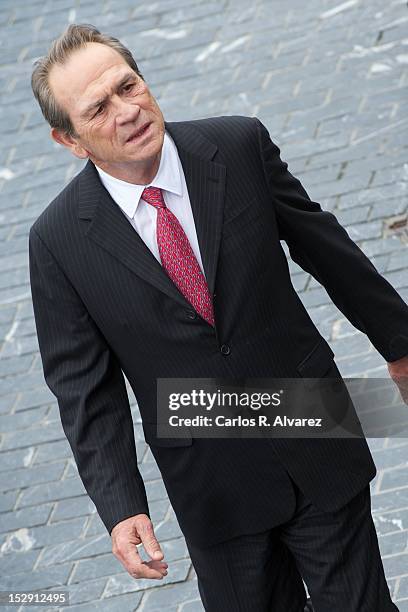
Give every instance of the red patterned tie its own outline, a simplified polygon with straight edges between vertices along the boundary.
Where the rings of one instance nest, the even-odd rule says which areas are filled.
[[[157,209],[157,241],[162,264],[171,279],[202,318],[206,320],[210,325],[214,326],[214,317],[212,301],[206,280],[198,263],[187,237],[176,216],[167,208],[160,188],[150,187],[144,189],[141,197]]]

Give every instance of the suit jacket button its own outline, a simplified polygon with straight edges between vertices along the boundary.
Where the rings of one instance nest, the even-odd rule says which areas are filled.
[[[186,314],[188,318],[193,320],[197,318],[197,314],[196,311],[192,310],[188,310],[187,309]]]
[[[230,354],[231,350],[229,346],[225,344],[223,344],[220,348],[221,353],[225,356]]]

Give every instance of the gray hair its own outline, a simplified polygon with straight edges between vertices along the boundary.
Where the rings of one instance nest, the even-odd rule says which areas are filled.
[[[40,58],[35,61],[31,79],[31,85],[34,95],[38,102],[44,117],[51,127],[56,128],[73,137],[77,136],[68,113],[59,106],[49,84],[49,76],[51,69],[54,65],[63,65],[74,51],[83,47],[88,43],[95,42],[107,45],[117,51],[131,68],[144,80],[130,50],[123,45],[117,38],[101,33],[97,28],[90,24],[70,24],[58,38],[54,40],[46,56]]]

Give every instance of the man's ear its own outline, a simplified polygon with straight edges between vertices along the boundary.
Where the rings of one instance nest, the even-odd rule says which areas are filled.
[[[56,128],[51,128],[50,134],[53,139],[59,144],[69,149],[73,155],[81,159],[89,158],[89,152],[77,142],[77,140],[70,135]]]

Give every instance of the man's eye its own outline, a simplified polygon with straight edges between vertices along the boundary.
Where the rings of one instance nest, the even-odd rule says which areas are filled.
[[[104,109],[104,105],[100,105],[97,110],[94,116],[99,115],[97,114],[101,114],[101,113]]]
[[[123,87],[124,91],[128,91],[127,92],[131,90],[133,88],[133,84],[128,84]]]

